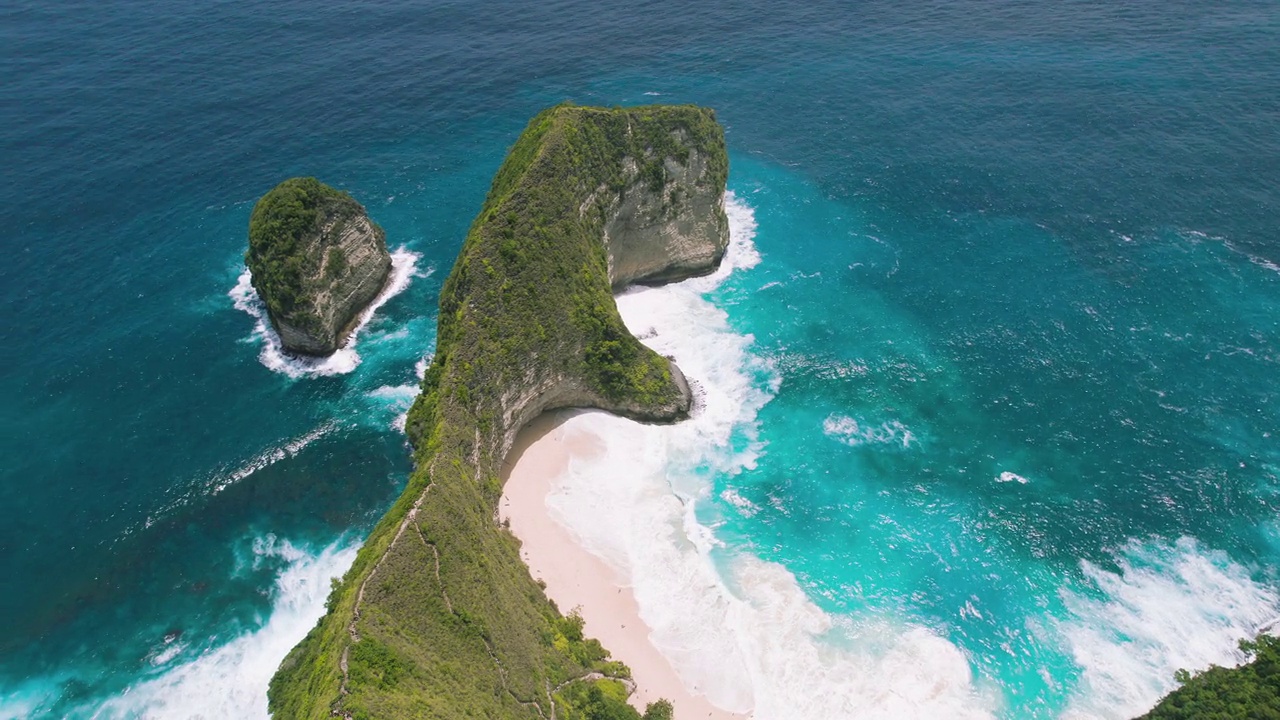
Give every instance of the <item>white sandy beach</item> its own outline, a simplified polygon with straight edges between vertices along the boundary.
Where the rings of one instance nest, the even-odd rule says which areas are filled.
[[[642,711],[647,703],[664,697],[673,703],[676,720],[747,718],[712,705],[704,696],[687,689],[670,664],[649,639],[650,630],[640,618],[638,606],[630,589],[620,582],[615,572],[601,559],[579,545],[569,531],[550,515],[546,501],[556,479],[564,474],[572,458],[587,458],[602,451],[592,436],[562,427],[564,415],[546,414],[522,430],[508,458],[500,513],[523,544],[521,553],[534,578],[545,581],[547,595],[566,613],[577,607],[585,621],[585,633],[600,640],[613,656],[630,667],[638,689],[631,699],[633,705]]]

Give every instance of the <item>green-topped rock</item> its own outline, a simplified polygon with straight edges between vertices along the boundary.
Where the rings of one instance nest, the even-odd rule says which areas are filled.
[[[288,352],[320,356],[331,354],[344,344],[363,310],[378,296],[390,275],[391,263],[382,228],[369,220],[363,207],[348,194],[309,178],[292,178],[277,185],[257,202],[250,219],[247,261],[254,288],[266,306],[270,320]]]
[[[520,427],[546,409],[570,406],[601,408],[643,421],[678,421],[690,411],[690,391],[676,366],[632,337],[617,312],[611,290],[628,282],[672,280],[713,270],[725,251],[729,235],[722,205],[728,166],[723,133],[711,110],[690,106],[603,109],[561,105],[537,115],[511,149],[441,291],[436,352],[406,424],[416,465],[402,496],[372,531],[351,569],[330,595],[327,614],[282,663],[268,694],[274,718],[639,718],[625,703],[628,671],[582,633],[580,621],[562,617],[520,560],[518,540],[497,522],[502,465]]]

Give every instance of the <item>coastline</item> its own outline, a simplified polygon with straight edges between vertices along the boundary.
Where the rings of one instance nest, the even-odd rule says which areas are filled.
[[[714,720],[741,720],[750,716],[722,710],[701,695],[687,689],[670,664],[649,639],[650,629],[640,618],[638,604],[630,588],[624,585],[606,562],[579,545],[570,532],[552,517],[545,502],[556,479],[564,474],[573,459],[592,457],[603,451],[592,437],[564,428],[567,411],[543,414],[521,430],[504,464],[502,474],[504,491],[499,505],[500,516],[522,543],[520,554],[535,580],[545,581],[545,593],[566,614],[577,608],[585,621],[584,633],[599,640],[613,656],[630,667],[637,688],[629,700],[642,713],[647,704],[663,697],[672,703],[676,720],[707,718]]]
[[[429,276],[435,269],[429,268],[423,273],[419,272],[417,265],[422,258],[421,254],[402,246],[391,252],[392,266],[384,285],[366,307],[357,314],[343,334],[345,341],[334,353],[323,357],[312,357],[289,354],[283,350],[281,339],[267,317],[265,306],[252,285],[250,272],[246,267],[237,278],[237,284],[226,294],[232,299],[234,308],[255,318],[255,325],[248,340],[261,343],[258,361],[271,371],[283,374],[293,379],[348,374],[355,370],[362,360],[356,348],[359,337],[381,307],[408,288],[414,278]]]

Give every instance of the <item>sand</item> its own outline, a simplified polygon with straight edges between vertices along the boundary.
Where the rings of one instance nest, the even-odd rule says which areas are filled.
[[[568,430],[561,425],[567,414],[552,413],[543,415],[521,431],[504,467],[504,490],[499,513],[522,543],[521,555],[535,579],[544,580],[547,594],[565,613],[577,608],[585,622],[584,633],[600,640],[616,659],[627,664],[638,687],[630,702],[641,711],[650,702],[664,697],[673,703],[675,720],[731,720],[749,717],[726,711],[711,704],[706,698],[687,689],[668,661],[649,640],[650,630],[640,618],[638,605],[630,588],[606,562],[579,545],[571,533],[551,516],[545,502],[555,480],[563,475],[573,457],[590,457],[604,450],[590,434]]]

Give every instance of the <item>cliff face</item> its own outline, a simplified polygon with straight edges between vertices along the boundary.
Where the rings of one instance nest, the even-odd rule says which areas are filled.
[[[329,599],[329,612],[284,662],[271,684],[270,701],[274,717],[471,717],[548,718],[580,716],[584,685],[596,678],[626,674],[595,641],[584,639],[547,599],[520,560],[517,540],[496,522],[501,466],[521,426],[546,409],[571,406],[600,408],[645,421],[674,421],[688,414],[690,391],[678,368],[637,341],[619,319],[611,290],[627,282],[667,280],[711,271],[724,253],[728,234],[722,205],[727,166],[722,130],[709,110],[690,106],[607,109],[558,106],[536,116],[511,149],[442,289],[436,354],[406,424],[417,464],[404,493],[371,534],[351,570]],[[617,718],[636,713],[617,700]]]
[[[717,266],[725,251],[729,240],[727,219],[723,208],[725,186],[715,167],[715,161],[688,139],[685,133],[677,131],[673,139],[678,156],[667,155],[661,158],[627,158],[623,164],[627,185],[610,204],[610,218],[604,229],[604,241],[608,254],[610,279],[615,290],[634,283],[660,283],[708,272]],[[642,163],[648,164],[647,172],[642,176]]]
[[[246,256],[255,289],[268,308],[268,314],[287,351],[310,355],[329,355],[344,344],[360,313],[376,298],[390,276],[391,262],[382,228],[371,222],[362,206],[349,196],[309,177],[288,179],[266,194],[256,205],[250,221],[250,249]]]

